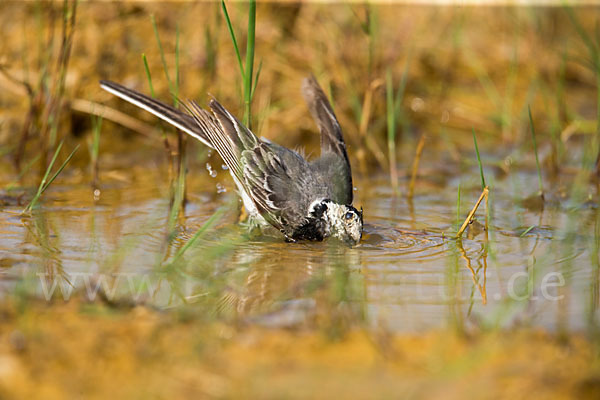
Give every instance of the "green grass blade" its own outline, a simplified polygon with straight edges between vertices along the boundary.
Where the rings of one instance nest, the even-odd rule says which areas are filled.
[[[152,97],[155,97],[155,92],[152,83],[151,75],[149,67],[145,53],[142,53],[142,58],[144,65],[145,70],[149,85],[150,91]]]
[[[152,97],[156,97],[156,95],[153,87],[151,74],[145,54],[142,54],[142,57],[149,86],[151,95]],[[163,141],[167,147],[167,156],[169,160],[170,158],[170,151],[168,147],[167,135],[161,124],[161,134]]]
[[[55,162],[64,142],[65,141],[61,141],[58,146],[41,182],[39,186],[36,194],[30,203],[26,207],[23,211],[23,213],[29,212],[34,208],[38,201],[41,196],[44,192],[62,171],[71,159],[80,146],[78,144],[74,150],[73,150],[57,171],[53,174],[51,178],[48,178]]]
[[[478,147],[476,136],[474,128],[472,128],[472,133],[473,137],[474,145],[476,152],[479,167],[481,180],[482,184],[482,189],[486,187],[487,186],[485,180],[482,163],[481,161],[480,154]]]
[[[386,76],[386,91],[387,113],[387,120],[388,146],[391,148],[395,141],[395,134],[396,124],[395,115],[396,117],[395,108],[395,104],[393,90],[393,84],[391,70],[388,68]]]
[[[525,231],[521,233],[519,237],[521,237],[521,238],[528,234],[528,233],[536,227],[536,225],[532,225],[528,227]]]
[[[77,150],[78,150],[79,146],[78,144],[72,152],[71,152],[67,158],[55,173],[48,181],[44,187],[43,188],[42,193],[43,193],[63,170],[74,155]]]
[[[92,117],[92,123],[93,129],[92,127],[93,138],[91,151],[92,160],[97,160],[99,153],[99,147],[100,137],[103,119],[100,115],[96,117]]]
[[[254,82],[251,94],[251,100],[253,99],[255,91],[260,75],[262,68],[263,62],[262,58],[261,61],[260,61],[254,81]]]
[[[90,160],[92,179],[92,186],[97,189],[98,173],[98,163],[100,140],[101,130],[103,119],[101,116],[92,116],[92,142],[90,148]]]
[[[174,92],[173,90],[174,98],[174,107],[177,107],[179,99],[179,86],[180,82],[179,63],[180,50],[179,43],[180,33],[179,24],[177,24],[176,29],[175,57],[175,75]]]
[[[189,248],[211,228],[215,225],[215,224],[222,216],[225,212],[226,208],[223,207],[217,210],[198,230],[177,252],[169,264],[173,264],[177,262]]]
[[[151,15],[151,19],[154,32],[155,36],[158,46],[162,64],[169,87],[171,92],[174,93],[174,88],[168,72],[168,69],[164,52],[160,38],[156,22],[154,15]]]
[[[388,67],[386,75],[386,91],[387,113],[387,125],[388,153],[390,176],[391,186],[397,191],[398,177],[396,166],[396,122],[397,124],[396,115],[396,102],[394,98],[393,80],[391,71]]]
[[[456,224],[459,229],[460,227],[460,215],[461,195],[461,186],[459,181],[457,192],[457,196],[456,215]]]
[[[168,240],[170,241],[174,238],[176,224],[183,202],[185,194],[185,168],[181,167],[179,173],[174,183],[175,185],[173,198],[172,205],[169,215],[168,224]],[[184,157],[181,157],[181,163]]]
[[[537,146],[534,125],[530,106],[528,106],[528,112],[530,124],[532,139],[534,150],[536,163],[538,178],[539,190],[539,194],[543,196],[543,184],[540,164],[539,161]]]
[[[49,175],[52,169],[58,155],[64,143],[64,140],[59,143],[51,161],[48,166],[36,193],[36,194],[32,200],[24,210],[23,213],[31,210],[37,202],[39,197],[40,197]]]
[[[224,0],[222,0],[221,4],[226,21],[229,32],[233,43],[239,66],[242,79],[245,79],[245,73],[239,49],[235,35],[227,9]]]
[[[250,0],[249,4],[248,25],[246,55],[244,83],[245,111],[245,119],[246,125],[250,130],[252,123],[251,108],[253,81],[253,70],[255,46],[255,33],[256,11],[256,0]]]

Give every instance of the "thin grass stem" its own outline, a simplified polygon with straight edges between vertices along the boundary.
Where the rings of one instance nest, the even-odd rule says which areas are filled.
[[[388,155],[390,174],[390,179],[392,187],[396,192],[398,184],[398,176],[396,162],[396,111],[395,113],[396,106],[393,87],[393,80],[391,71],[388,67],[386,75],[386,92],[387,114],[387,127]]]
[[[416,149],[415,156],[412,167],[410,184],[407,197],[412,198],[414,194],[414,190],[419,164],[421,156],[424,146],[426,139],[426,135],[422,134],[417,145]]]
[[[225,212],[227,208],[220,208],[211,216],[185,244],[178,250],[169,264],[175,264],[194,243],[205,234],[208,230],[214,226],[216,222],[220,219]]]
[[[544,196],[542,176],[538,153],[537,146],[535,131],[531,110],[530,106],[528,106],[528,112],[530,124],[530,128],[534,149],[538,179],[539,191],[539,195],[543,197]]]
[[[245,79],[245,73],[237,41],[232,25],[224,0],[221,1],[222,8],[233,45],[238,62],[242,79]]]
[[[486,187],[487,186],[485,180],[482,163],[481,161],[480,154],[478,147],[476,136],[474,128],[472,128],[472,132],[475,150],[476,150],[477,159],[479,167],[482,186],[482,189]]]
[[[460,182],[459,182],[457,190],[457,195],[456,214],[456,226],[458,226],[460,222],[460,216],[461,196],[461,186]]]
[[[245,118],[246,126],[251,130],[252,122],[251,107],[253,88],[253,67],[254,63],[255,41],[256,6],[255,0],[250,0],[249,5],[247,39],[246,56],[244,82],[245,112]]]
[[[180,48],[179,44],[180,36],[180,31],[179,24],[177,24],[176,29],[175,55],[175,77],[173,97],[174,97],[174,107],[177,107],[179,99],[180,77],[180,67],[179,63],[180,57]]]
[[[103,120],[101,116],[96,116],[92,115],[92,142],[90,154],[91,158],[92,187],[95,189],[98,185],[98,175],[99,167],[98,163],[99,151],[100,138],[102,123]]]
[[[186,200],[186,156],[185,152],[187,140],[187,136],[179,130],[177,130],[178,140],[177,163],[177,173],[178,179],[177,183],[178,187],[177,191],[181,191],[181,195],[179,199],[180,205],[179,211],[183,214]],[[179,62],[180,49],[179,42],[180,32],[178,23],[176,30],[175,59],[175,70],[176,74],[174,88],[174,107],[177,107],[179,100],[179,83],[180,85]]]
[[[161,128],[161,132],[164,146],[166,153],[169,167],[169,180],[171,180],[174,174],[173,169],[172,155],[171,146],[168,140],[165,130]],[[151,73],[148,64],[147,59],[145,54],[142,54],[142,58],[151,94],[152,97],[156,97],[155,92],[153,86]],[[154,16],[151,16],[152,23],[154,28],[159,48],[162,48],[158,35],[158,31],[156,27]],[[166,69],[166,64],[163,59],[163,65],[165,68],[165,72],[168,79],[168,73]],[[162,58],[162,51],[161,56]]]
[[[151,75],[151,74],[148,63],[145,53],[142,53],[142,58],[147,78],[149,85],[150,93],[152,97],[156,97],[152,82]]]
[[[61,141],[58,146],[44,175],[41,182],[35,195],[31,201],[21,213],[26,213],[31,211],[35,207],[41,196],[52,183],[65,167],[78,149],[79,145],[78,144],[58,169],[50,178],[48,178],[55,162],[64,142],[65,141]]]
[[[520,237],[524,237],[526,235],[532,230],[536,227],[536,225],[532,225],[530,226],[523,232],[518,236]]]
[[[251,100],[253,99],[257,83],[259,79],[263,64],[263,60],[261,59],[258,66],[256,75],[254,81],[251,94]]]
[[[174,93],[174,89],[173,82],[171,81],[164,53],[157,26],[155,16],[151,14],[151,20],[155,36],[159,50],[161,60],[167,81],[171,92]]]
[[[183,204],[185,191],[185,171],[182,167],[179,171],[173,190],[173,196],[168,221],[168,232],[167,234],[169,243],[172,240],[175,234],[175,228],[177,220],[179,214],[182,209],[181,205]]]

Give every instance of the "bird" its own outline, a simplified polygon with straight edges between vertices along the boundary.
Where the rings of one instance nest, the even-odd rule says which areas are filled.
[[[263,138],[259,138],[215,99],[210,99],[208,103],[210,111],[202,108],[193,100],[182,103],[184,111],[177,109],[158,100],[114,82],[106,80],[99,81],[101,88],[116,96],[149,112],[198,140],[218,153],[232,176],[245,208],[252,221],[263,227],[271,226],[281,233],[287,242],[307,241],[320,241],[332,237],[353,246],[361,241],[363,230],[363,208],[359,210],[353,206],[353,188],[351,167],[340,125],[326,96],[314,76],[310,75],[302,81],[302,94],[320,131],[320,157],[309,161],[298,151],[292,150]]]

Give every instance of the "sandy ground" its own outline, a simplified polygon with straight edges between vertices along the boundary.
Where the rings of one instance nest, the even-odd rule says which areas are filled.
[[[460,335],[449,330],[399,336],[383,332],[369,333],[359,329],[352,329],[336,339],[321,331],[297,331],[269,329],[212,322],[174,312],[161,312],[142,307],[118,310],[102,304],[89,304],[72,301],[64,302],[7,305],[2,308],[0,335],[0,395],[4,398],[201,398],[448,398],[529,398],[533,394],[538,398],[597,398],[600,393],[600,366],[597,360],[597,348],[580,335],[559,339],[543,332],[530,330]]]

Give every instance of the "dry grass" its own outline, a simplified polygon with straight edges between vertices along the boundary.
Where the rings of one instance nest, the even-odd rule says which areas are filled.
[[[584,45],[575,41],[567,48],[566,38],[575,35],[567,14],[559,8],[541,9],[532,14],[527,8],[480,8],[373,6],[369,7],[370,29],[366,34],[361,27],[367,17],[363,5],[279,4],[258,4],[255,58],[262,63],[261,74],[256,90],[254,113],[258,133],[288,146],[305,145],[312,152],[318,143],[315,136],[305,137],[304,132],[315,129],[300,99],[299,87],[302,78],[311,72],[315,73],[324,87],[330,88],[337,113],[345,130],[352,159],[361,161],[361,171],[370,171],[375,163],[388,166],[381,148],[385,148],[385,91],[377,89],[388,67],[399,83],[410,52],[411,63],[407,66],[407,86],[402,105],[405,121],[398,128],[399,147],[426,132],[432,144],[438,146],[437,133],[446,128],[457,146],[467,142],[471,127],[482,133],[482,145],[492,143],[512,144],[526,140],[528,122],[522,113],[527,99],[536,111],[540,143],[551,138],[543,124],[560,116],[565,130],[574,120],[585,121],[595,118],[583,101],[586,88],[593,94],[596,79],[580,62],[586,51]],[[63,107],[57,134],[58,138],[92,131],[89,123],[71,123],[86,118],[79,113],[95,111],[81,106],[83,101],[101,102],[148,121],[144,114],[100,91],[97,81],[102,78],[114,80],[148,93],[147,81],[140,55],[146,53],[157,96],[170,103],[169,89],[149,15],[155,15],[170,75],[174,77],[176,26],[180,27],[180,97],[205,101],[208,91],[241,117],[245,107],[237,61],[218,3],[125,3],[82,3],[78,10],[69,67],[66,71],[64,95],[65,103],[74,107]],[[0,17],[3,36],[12,38],[2,46],[2,70],[20,82],[37,82],[42,72],[37,66],[43,65],[45,53],[37,51],[52,28],[44,2],[40,19],[35,18],[36,3],[12,2]],[[0,105],[7,111],[1,125],[0,142],[7,146],[14,142],[16,128],[25,125],[29,101],[6,79],[1,79]],[[246,6],[232,4],[229,11],[239,36],[246,24]],[[551,92],[562,84],[564,97],[554,108],[537,87]],[[593,27],[593,18],[582,9],[575,12],[583,27]],[[34,128],[29,141],[46,140]],[[500,107],[497,101],[510,96],[510,104]],[[569,91],[569,84],[578,84],[578,95]],[[555,82],[563,66],[565,82]],[[510,67],[517,71],[511,76],[505,76]],[[25,29],[27,23],[37,29]],[[508,132],[502,126],[511,123]],[[401,167],[408,167],[399,157]],[[562,57],[569,52],[565,64]]]

